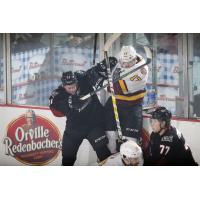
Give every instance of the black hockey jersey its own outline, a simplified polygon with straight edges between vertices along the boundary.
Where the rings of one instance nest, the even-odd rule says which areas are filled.
[[[81,101],[81,104],[79,109],[70,108],[68,100],[70,96],[62,86],[60,86],[55,90],[53,91],[49,99],[50,99],[50,108],[53,114],[58,117],[66,116],[67,118],[67,123],[68,127],[72,128],[83,127],[89,124],[91,125],[89,126],[95,126],[99,123],[103,123],[103,107],[98,98],[96,94],[87,99],[83,101]],[[88,78],[88,73],[85,73],[81,74],[76,74],[78,81],[78,85],[77,94],[75,94],[79,97],[83,96],[87,94],[93,90],[93,85],[95,81]]]
[[[197,165],[197,164],[194,160],[190,149],[188,145],[186,145],[185,140],[183,136],[179,130],[174,127],[170,126],[168,130],[161,136],[157,133],[152,133],[150,137],[150,141],[149,146],[147,152],[144,157],[145,161],[145,165],[176,166],[188,166]]]

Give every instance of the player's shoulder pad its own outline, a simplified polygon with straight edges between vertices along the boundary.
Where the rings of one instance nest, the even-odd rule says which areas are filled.
[[[51,98],[52,96],[53,98],[64,92],[64,89],[61,84],[57,89],[53,90],[51,94]]]
[[[138,53],[136,54],[137,58],[137,64],[140,64],[138,63],[143,64],[145,63],[145,59],[139,54]]]
[[[144,59],[140,54],[136,53],[137,58],[140,62],[143,58]]]
[[[183,136],[180,130],[179,131],[176,127],[172,126],[170,127],[173,129],[170,130],[170,134],[174,136],[175,139],[179,140],[183,140]]]
[[[180,131],[180,129],[179,131],[176,127],[175,130],[176,128],[176,134],[180,140],[182,137],[182,133]]]

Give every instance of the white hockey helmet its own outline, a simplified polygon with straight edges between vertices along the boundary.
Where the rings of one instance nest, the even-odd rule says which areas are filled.
[[[137,55],[136,50],[135,51],[134,47],[130,46],[123,46],[120,52],[119,61],[122,63],[127,63],[132,62],[135,58],[136,60]]]
[[[128,141],[123,143],[120,147],[120,153],[122,158],[127,159],[125,158],[130,159],[139,159],[139,164],[137,165],[143,165],[143,156],[141,147],[138,145],[137,144],[135,141],[130,140]]]

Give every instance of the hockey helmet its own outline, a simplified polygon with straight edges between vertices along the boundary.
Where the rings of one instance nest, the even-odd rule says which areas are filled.
[[[120,153],[123,158],[140,158],[142,155],[142,151],[140,147],[141,146],[138,146],[136,142],[131,140],[129,140],[125,142],[120,146]]]
[[[66,71],[68,72],[63,72],[61,79],[63,86],[67,85],[71,85],[77,83],[78,81],[76,76],[75,73],[74,73],[71,71]]]
[[[153,112],[151,113],[152,117],[152,119],[156,119],[160,121],[164,121],[166,124],[166,126],[169,126],[170,124],[172,115],[171,112],[164,107],[160,107],[158,108]]]
[[[129,63],[133,61],[135,59],[136,59],[137,56],[136,51],[134,48],[135,47],[129,46],[123,46],[120,52],[120,58],[119,56],[120,63]]]

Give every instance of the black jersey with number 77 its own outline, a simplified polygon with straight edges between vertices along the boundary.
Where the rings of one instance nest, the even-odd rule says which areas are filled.
[[[152,132],[151,136],[150,137],[150,141],[147,153],[145,156],[145,165],[161,165],[168,166],[173,165],[171,166],[197,165],[197,163],[195,162],[190,149],[188,145],[186,145],[185,140],[183,136],[179,130],[174,127],[170,126],[166,132],[161,136],[157,133]]]

